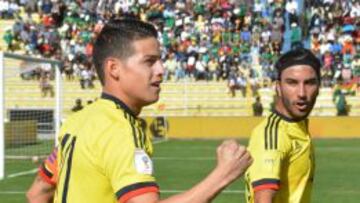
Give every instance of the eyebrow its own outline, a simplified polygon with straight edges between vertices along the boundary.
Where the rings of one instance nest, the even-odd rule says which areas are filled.
[[[316,77],[312,77],[304,80],[306,82],[313,81],[317,81],[317,78]],[[300,81],[296,78],[284,78],[284,81]]]
[[[307,82],[318,82],[319,81],[315,76],[314,78],[310,78],[304,81]]]
[[[161,58],[161,55],[159,54],[148,54],[150,55],[145,55],[144,58],[147,59],[156,59],[157,60]]]

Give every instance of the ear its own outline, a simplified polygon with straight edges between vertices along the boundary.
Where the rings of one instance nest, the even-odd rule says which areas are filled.
[[[121,74],[120,75],[121,65],[122,65],[120,61],[119,60],[115,58],[110,57],[106,59],[104,65],[104,75],[107,80],[117,80],[119,79]]]

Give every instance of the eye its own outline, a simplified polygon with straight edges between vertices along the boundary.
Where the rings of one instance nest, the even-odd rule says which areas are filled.
[[[155,62],[156,64],[156,60],[154,59],[147,59],[145,62],[146,64],[152,66]]]
[[[318,83],[316,79],[311,79],[313,80],[309,80],[305,82],[305,84],[310,85],[317,85]]]
[[[297,84],[298,82],[295,80],[286,80],[286,82],[285,80],[286,84],[292,85],[292,86]]]

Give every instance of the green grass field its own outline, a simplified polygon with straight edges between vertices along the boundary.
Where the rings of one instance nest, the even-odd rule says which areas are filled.
[[[316,157],[316,166],[315,187],[313,193],[313,202],[320,203],[355,203],[359,202],[360,196],[360,139],[320,139],[315,141]],[[185,190],[206,176],[206,175],[215,164],[215,148],[221,141],[205,140],[172,140],[156,144],[154,157],[155,169],[155,175],[161,188],[163,197]],[[0,181],[0,202],[7,203],[20,203],[25,202],[25,192],[34,178],[34,174],[30,174],[11,178]],[[239,203],[244,202],[243,185],[243,181],[239,180],[230,185],[225,191],[215,199],[214,203]],[[38,167],[29,160],[27,161],[12,161],[7,164],[7,175],[24,171],[28,171]],[[246,144],[246,140],[240,140],[241,143]]]

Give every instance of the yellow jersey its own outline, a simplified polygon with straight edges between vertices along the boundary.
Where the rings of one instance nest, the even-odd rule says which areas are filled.
[[[125,202],[135,196],[150,192],[159,192],[159,189],[152,174],[153,170],[152,161],[150,157],[152,153],[152,146],[150,138],[146,136],[139,120],[123,102],[113,96],[103,93],[101,98],[92,104],[68,118],[60,130],[58,152],[58,168],[59,166],[58,183],[54,201],[64,203],[68,202],[73,203],[78,203],[82,202],[91,203],[102,203]]]
[[[250,137],[248,149],[252,156],[254,161],[245,174],[246,190],[246,198],[248,203],[254,203],[254,192],[266,189],[270,189],[277,190],[274,203],[309,203],[311,200],[311,193],[315,166],[313,146],[308,129],[308,120],[295,121],[287,118],[276,112],[273,112],[254,129]]]

